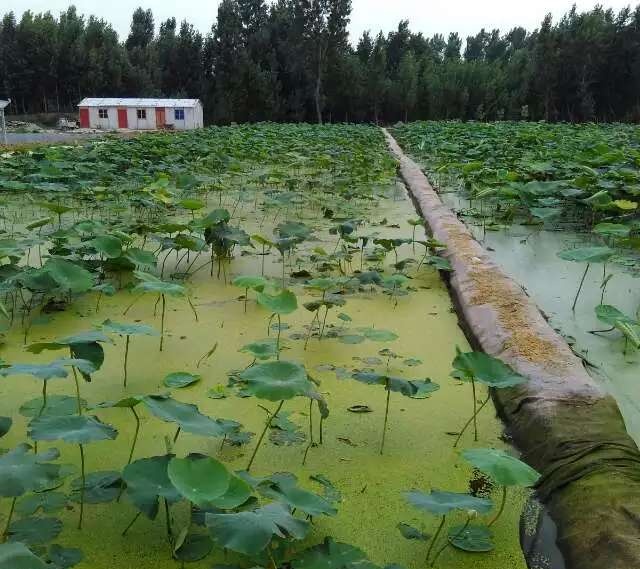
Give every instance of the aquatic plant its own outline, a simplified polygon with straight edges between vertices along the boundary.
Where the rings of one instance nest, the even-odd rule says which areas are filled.
[[[502,361],[482,352],[476,352],[462,353],[459,348],[456,348],[457,355],[452,364],[454,370],[451,375],[460,381],[472,383],[473,412],[471,417],[461,430],[454,443],[455,448],[469,427],[473,422],[474,432],[474,440],[478,442],[477,416],[488,403],[491,397],[490,392],[482,404],[478,407],[476,388],[476,382],[484,385],[490,389],[503,389],[517,386],[528,380],[516,372]]]
[[[410,398],[423,399],[440,388],[438,384],[433,382],[429,379],[423,380],[409,380],[401,378],[373,372],[356,372],[351,376],[355,380],[368,385],[383,385],[387,393],[386,398],[385,413],[379,454],[382,455],[384,450],[389,414],[391,392],[396,392]]]
[[[294,362],[281,361],[263,363],[249,368],[240,373],[240,377],[246,384],[245,391],[250,395],[273,402],[279,402],[275,411],[269,413],[263,430],[257,442],[246,469],[250,470],[267,431],[278,414],[286,401],[298,396],[307,396],[314,391],[314,386],[308,378],[307,372],[303,366]]]
[[[496,523],[504,511],[509,487],[531,487],[539,480],[540,474],[535,470],[525,463],[501,450],[493,449],[470,449],[463,452],[463,457],[476,468],[489,476],[502,487],[502,495],[499,509],[494,518],[488,523],[489,527]]]
[[[105,331],[125,336],[125,346],[123,366],[123,387],[127,388],[128,370],[128,364],[129,348],[131,336],[143,335],[144,336],[156,336],[158,335],[157,331],[150,326],[142,324],[128,324],[115,322],[108,319],[102,323],[101,328]]]
[[[492,500],[473,496],[469,494],[442,491],[433,489],[429,494],[416,490],[405,493],[406,500],[414,507],[424,512],[440,517],[440,522],[435,533],[432,537],[407,524],[400,524],[399,529],[406,539],[430,542],[426,555],[426,563],[433,567],[442,553],[450,546],[467,551],[489,551],[493,549],[489,531],[483,526],[471,526],[471,522],[480,514],[488,514],[493,507]],[[448,540],[432,554],[447,522],[447,516],[454,511],[466,512],[467,519],[464,525],[451,528],[448,533]],[[468,547],[467,543],[470,527],[474,533],[473,547]]]

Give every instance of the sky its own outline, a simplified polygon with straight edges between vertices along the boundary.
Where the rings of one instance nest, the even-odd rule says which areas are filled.
[[[399,21],[403,19],[409,20],[411,30],[429,36],[438,33],[458,32],[464,38],[479,31],[483,27],[487,29],[499,28],[505,31],[519,25],[532,31],[539,26],[546,13],[550,12],[558,19],[575,3],[579,10],[591,9],[598,0],[352,0],[353,9],[350,27],[353,43],[366,30],[371,30],[374,34],[381,30],[386,34],[396,28]],[[66,8],[70,3],[74,3],[80,12],[88,16],[92,14],[109,21],[123,39],[128,33],[132,11],[137,5],[152,9],[157,27],[160,21],[173,17],[179,20],[186,19],[204,34],[208,32],[215,19],[219,0],[188,0],[181,4],[173,0],[111,0],[104,2],[88,0],[1,0],[0,13],[14,11],[17,15],[28,9],[34,12],[50,11],[55,15]],[[600,0],[603,5],[616,11],[629,4],[629,0]]]

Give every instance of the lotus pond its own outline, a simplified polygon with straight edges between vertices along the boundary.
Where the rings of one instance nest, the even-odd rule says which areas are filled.
[[[526,567],[518,538],[521,514],[538,474],[516,458],[489,403],[487,388],[506,388],[526,381],[503,363],[469,349],[438,271],[450,270],[417,218],[380,131],[372,127],[257,125],[99,141],[84,145],[4,154],[0,160],[3,235],[0,244],[4,336],[0,372],[0,569],[217,567],[222,566],[312,569],[359,566],[513,568]]]
[[[394,129],[394,134],[408,152],[415,156],[438,189],[444,199],[468,225],[498,263],[527,289],[558,331],[564,335],[599,383],[618,400],[630,434],[640,441],[640,392],[637,387],[640,340],[640,316],[637,292],[637,279],[640,274],[638,197],[640,190],[640,132],[636,126],[619,124],[587,125],[512,123],[471,123],[441,122],[404,125]]]

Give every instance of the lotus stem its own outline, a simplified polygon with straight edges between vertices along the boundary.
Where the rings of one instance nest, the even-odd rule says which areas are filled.
[[[279,314],[277,316],[278,323],[277,340],[276,347],[277,345],[277,359],[279,362],[280,358],[280,347],[281,327],[281,318]]]
[[[284,289],[286,285],[285,268],[286,268],[285,257],[283,253],[282,255],[282,288]]]
[[[77,373],[75,366],[72,366],[72,370],[74,378],[76,392],[76,396],[77,408],[78,415],[82,415],[82,407],[80,393],[80,388],[79,381]]]
[[[85,465],[84,447],[81,443],[79,446],[80,453],[81,469],[81,481],[82,485],[80,491],[80,512],[78,524],[78,530],[82,529],[83,518],[84,514],[84,499],[86,482]]]
[[[386,436],[389,412],[390,400],[391,391],[390,388],[390,383],[388,378],[386,378],[385,383],[385,387],[387,391],[385,414],[382,438],[380,450],[380,455],[383,455],[384,448]]]
[[[474,439],[476,443],[478,441],[478,437],[477,416],[478,414],[475,378],[471,376],[472,389],[473,403],[473,416],[472,416],[474,428]]]
[[[135,423],[135,429],[131,447],[128,459],[127,465],[130,465],[132,461],[134,452],[137,442],[139,434],[141,424],[140,419],[134,407],[130,407],[130,410],[134,417]]]
[[[449,539],[438,551],[434,557],[432,561],[430,566],[433,567],[439,557],[450,545]],[[465,524],[461,529],[454,537],[453,539],[456,539],[464,533],[470,524],[472,518],[468,518]]]
[[[572,311],[575,312],[576,306],[581,292],[589,270],[590,268],[590,263],[588,263],[585,270],[583,275],[577,292],[574,301],[572,305]]]
[[[132,301],[123,312],[123,316],[125,316],[134,305],[136,303],[143,297],[144,293],[142,293]]]
[[[47,386],[48,382],[45,380],[43,383],[42,394],[42,398],[43,402],[38,414],[38,417],[41,417],[44,412],[46,408],[47,402]]]
[[[430,556],[435,545],[443,529],[446,522],[446,515],[443,515],[439,525],[432,539],[429,547],[427,553],[426,557],[425,562],[428,563]]]
[[[305,352],[306,351],[308,344],[309,341],[313,331],[313,326],[316,320],[320,321],[319,320],[319,308],[318,311],[314,311],[314,316],[309,327],[305,341],[304,348]]]
[[[322,340],[325,327],[327,318],[329,311],[329,307],[325,306],[325,313],[324,317],[320,331],[319,340],[320,341]]]
[[[244,305],[244,311],[245,315],[247,311],[248,293],[249,288],[245,288]]]
[[[142,514],[142,512],[138,512],[134,517],[133,519],[122,532],[122,537],[125,537],[128,532],[135,523],[140,517]]]
[[[187,300],[190,307],[191,308],[195,318],[196,323],[197,322],[199,321],[199,317],[195,307],[192,302],[190,297],[188,296],[187,295]]]
[[[500,507],[497,513],[493,519],[487,524],[489,528],[490,527],[497,522],[503,513],[505,508],[507,497],[507,486],[502,486],[502,495]]]
[[[180,425],[177,429],[173,439],[173,444],[175,444],[176,443],[179,436],[181,432],[181,428]]]
[[[128,378],[127,369],[128,359],[129,349],[130,339],[130,335],[126,335],[125,349],[124,360],[124,366],[123,364],[124,372],[124,378],[123,385],[126,390],[127,384],[127,376]]]
[[[259,438],[250,460],[246,469],[248,473],[249,472],[259,449],[265,436],[267,431],[271,425],[273,420],[278,414],[282,408],[284,404],[284,399],[279,404],[275,412],[269,416],[265,424],[265,426]]]
[[[168,502],[166,498],[163,499],[164,502],[165,516],[167,536],[170,544],[173,545],[173,534],[171,520],[170,511]]]
[[[161,329],[160,344],[159,351],[161,352],[163,351],[164,335],[165,318],[166,306],[166,302],[165,295],[161,294],[162,305],[161,306]]]
[[[307,456],[310,449],[314,444],[313,431],[313,399],[310,399],[309,408],[309,442],[305,450],[303,458],[302,465],[304,466],[306,463]]]
[[[455,443],[454,443],[453,447],[456,448],[460,441],[463,435],[471,424],[472,422],[482,410],[486,406],[490,400],[490,394],[485,401],[481,405],[470,419],[466,423],[456,439]]]
[[[13,497],[10,508],[4,531],[0,537],[0,543],[6,541],[13,516],[17,499],[17,497]]]

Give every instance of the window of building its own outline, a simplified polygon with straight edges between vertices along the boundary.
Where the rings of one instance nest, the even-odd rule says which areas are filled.
[[[182,121],[186,118],[185,117],[184,109],[182,109],[176,108],[174,111],[174,116],[175,120],[179,120]]]
[[[100,119],[108,119],[108,110],[106,109],[98,109],[98,114]]]
[[[137,119],[142,120],[146,120],[147,116],[146,115],[146,109],[137,109]]]

